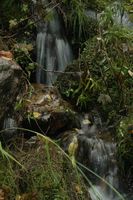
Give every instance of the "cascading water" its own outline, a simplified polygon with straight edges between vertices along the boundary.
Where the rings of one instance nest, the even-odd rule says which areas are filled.
[[[13,128],[16,127],[17,129],[17,124],[14,118],[10,116],[6,116],[6,118],[4,120],[2,130],[3,130],[5,131],[1,134],[1,138],[5,141],[7,141],[11,139],[11,138],[16,136],[17,134],[17,130]]]
[[[128,192],[125,192],[125,190],[124,185],[120,179],[118,167],[116,157],[116,144],[114,140],[112,138],[110,133],[108,132],[103,133],[98,131],[97,126],[95,125],[90,126],[90,122],[88,118],[87,120],[87,113],[82,121],[81,128],[81,129],[78,136],[79,146],[77,158],[82,164],[93,171],[93,173],[88,172],[90,171],[85,170],[85,172],[92,184],[89,188],[89,192],[92,200],[132,200],[133,196],[127,195]],[[109,183],[105,183],[102,179],[103,179]],[[96,121],[98,121],[101,123],[100,119]],[[114,190],[113,188],[112,190],[112,186],[116,189]]]
[[[63,72],[67,64],[68,64],[72,61],[73,55],[72,57],[72,52],[69,44],[65,36],[62,32],[62,28],[59,19],[58,15],[55,9],[51,9],[52,18],[50,21],[44,22],[41,20],[38,24],[37,44],[37,59],[38,67],[36,73],[36,82],[39,83],[47,83],[45,84],[50,85],[56,80],[57,76],[57,73]],[[46,4],[48,2],[45,1],[41,2]]]
[[[79,161],[86,165],[88,168],[92,169],[94,173],[99,175],[99,176],[107,181],[111,185],[109,186],[103,181],[99,178],[89,173],[89,177],[92,182],[92,186],[88,189],[92,200],[118,200],[124,198],[129,200],[133,199],[132,197],[127,197],[124,192],[123,185],[120,180],[119,176],[117,163],[116,156],[116,146],[115,142],[111,139],[106,139],[107,133],[103,134],[98,133],[96,126],[92,126],[88,125],[87,121],[87,114],[85,120],[82,124],[81,131],[80,129],[78,138],[79,142],[79,150],[78,155]],[[62,32],[62,30],[58,15],[54,8],[52,11],[52,20],[45,22],[41,21],[38,25],[37,44],[37,60],[38,66],[36,74],[36,79],[37,83],[45,83],[51,85],[56,79],[57,75],[54,71],[64,71],[65,66],[71,62],[73,57],[72,52],[70,46]],[[127,13],[123,13],[122,16],[119,10],[114,17],[116,22],[125,26],[132,26],[132,24],[129,20]],[[99,20],[100,14],[97,15],[95,12],[87,10],[86,14],[93,19]],[[97,118],[99,122],[97,126],[102,126],[100,118]],[[111,188],[112,186],[118,191],[115,191]],[[123,197],[119,196],[118,192],[122,194]]]

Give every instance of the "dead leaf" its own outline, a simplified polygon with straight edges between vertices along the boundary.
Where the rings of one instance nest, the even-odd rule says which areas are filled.
[[[16,200],[37,200],[37,193],[33,192],[34,193],[25,193],[21,195],[17,195],[15,199]]]
[[[41,113],[37,112],[33,112],[33,116],[36,120],[37,119],[41,116]]]
[[[8,199],[10,192],[10,188],[6,186],[2,186],[4,187],[0,188],[0,200],[8,200]]]
[[[0,189],[0,200],[5,200],[5,195],[3,189]]]
[[[128,74],[133,78],[133,72],[130,70],[128,70]]]
[[[99,96],[97,101],[100,103],[102,103],[104,105],[107,103],[111,103],[112,101],[111,97],[109,95],[105,94],[100,94],[100,96]]]
[[[76,184],[75,189],[78,194],[82,194],[83,192],[81,188],[81,186],[77,185]]]
[[[13,54],[9,51],[0,51],[0,57],[3,57],[4,59],[11,60],[13,59]]]
[[[91,124],[91,121],[87,119],[85,119],[81,122],[85,125],[86,125],[89,124],[87,125]]]

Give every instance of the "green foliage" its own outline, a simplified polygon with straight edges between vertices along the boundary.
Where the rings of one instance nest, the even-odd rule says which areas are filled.
[[[77,172],[71,165],[72,164],[68,161],[68,157],[66,153],[58,146],[59,145],[47,137],[38,133],[38,139],[33,143],[29,141],[25,142],[22,139],[14,141],[11,148],[6,148],[6,151],[0,147],[0,151],[4,157],[0,157],[0,163],[1,161],[0,170],[0,184],[1,188],[8,188],[9,192],[8,193],[8,199],[31,199],[35,196],[35,199],[49,199],[53,200],[60,199],[65,199],[67,200],[72,199],[79,200],[86,199],[88,194],[86,190],[87,188],[82,181],[83,181],[81,177]],[[22,163],[25,168],[24,168],[12,162],[15,161],[16,163],[16,159],[12,159],[12,158],[8,152],[12,152],[20,163]],[[22,145],[20,149],[20,144]]]
[[[33,72],[36,67],[33,60],[33,48],[34,33],[36,26],[34,18],[31,12],[31,0],[26,1],[22,1],[12,0],[11,1],[7,0],[4,1],[2,0],[2,5],[0,8],[1,16],[0,23],[1,27],[0,29],[6,40],[4,40],[5,43],[12,52],[17,63],[24,69],[28,76],[29,79],[30,77],[31,72],[32,70]],[[7,31],[8,31],[8,35],[7,32],[5,36],[5,33]]]
[[[66,19],[67,19],[66,23],[71,27],[68,27],[73,29],[74,36],[76,36],[77,33],[78,35],[79,39],[81,35],[86,32],[86,25],[88,20],[86,15],[85,12],[86,6],[83,0],[78,1],[76,0],[72,0],[71,2],[66,0],[64,0],[63,3],[64,3],[67,8],[68,6],[68,10],[66,10]]]
[[[109,4],[113,2],[112,0],[91,0],[87,2],[88,7],[93,10],[100,12],[104,10]]]
[[[20,166],[23,167],[13,156],[3,149],[1,142],[0,143],[0,153],[2,156],[2,157],[7,159],[8,161],[11,160],[15,162]]]
[[[20,9],[21,5],[20,1],[14,0],[1,0],[0,13],[1,13],[0,24],[1,28],[7,28],[9,20],[13,17],[16,18],[18,16],[20,16]]]
[[[93,19],[89,18],[86,13],[87,10],[92,10],[96,12],[100,12],[108,5],[113,1],[103,0],[95,0],[91,1],[83,0],[71,0],[73,1],[65,0],[58,0],[60,4],[61,2],[60,10],[62,11],[65,23],[66,23],[66,25],[71,32],[70,32],[74,39],[81,42],[85,40],[88,37],[95,34],[97,30],[97,22]]]
[[[133,173],[133,153],[132,155],[133,149],[133,134],[128,131],[129,128],[132,124],[133,126],[133,118],[132,113],[130,116],[126,117],[122,120],[117,128],[117,144],[118,142],[117,151],[118,159],[121,170],[122,168],[122,173],[128,176]]]
[[[71,0],[73,1],[65,0],[58,0],[59,4],[60,3],[58,7],[59,7],[59,11],[61,14],[64,20],[64,21],[67,31],[68,36],[71,40],[73,45],[76,44],[80,44],[84,41],[90,36],[94,35],[94,34],[97,30],[97,24],[96,20],[93,20],[87,16],[86,12],[87,10],[88,1],[84,0]]]
[[[39,133],[25,129],[20,129],[20,130],[37,133],[37,138],[32,141],[31,140],[25,141],[24,138],[20,138],[15,141],[10,146],[10,151],[6,146],[6,150],[0,149],[3,155],[7,154],[4,158],[0,156],[1,165],[0,166],[0,185],[3,191],[3,188],[6,192],[8,188],[8,200],[17,199],[42,199],[49,199],[54,200],[58,199],[67,200],[73,199],[74,200],[79,200],[89,199],[88,191],[88,187],[85,185],[81,176],[82,175],[90,186],[93,187],[92,183],[86,176],[82,170],[87,171],[95,176],[105,184],[109,186],[117,195],[119,199],[124,200],[123,196],[110,184],[105,180],[97,174],[91,170],[80,163],[76,162],[75,155],[78,145],[78,139],[74,137],[68,148],[69,148],[69,155],[65,153],[57,143],[46,136],[42,135]],[[13,163],[17,159],[13,159],[8,152],[12,152],[20,163],[22,163],[24,167],[22,167]],[[98,195],[94,188],[94,193],[98,199],[100,198],[99,193]]]
[[[30,43],[26,43],[26,41],[22,42],[24,43],[17,43],[13,44],[13,46],[12,50],[14,53],[14,57],[17,63],[24,69],[28,76],[28,78],[30,78],[31,72],[35,70],[36,66],[36,65],[32,59],[33,45]]]
[[[114,5],[111,7],[107,7],[105,11],[101,13],[99,24],[99,31],[97,35],[90,39],[85,42],[85,47],[78,62],[74,64],[76,66],[71,70],[78,72],[79,70],[81,74],[79,79],[73,84],[74,78],[71,84],[67,80],[68,86],[66,90],[73,91],[73,93],[70,93],[70,98],[76,99],[76,103],[81,109],[85,108],[87,110],[90,106],[97,105],[107,112],[112,112],[112,109],[118,112],[125,107],[130,105],[133,100],[133,96],[131,95],[133,92],[133,66],[133,31],[126,28],[121,25],[115,23],[114,19],[117,9],[119,5]],[[72,67],[68,67],[68,69]]]
[[[132,92],[132,74],[131,76],[133,62],[132,59],[132,52],[129,52],[133,45],[132,44],[133,32],[122,27],[114,25],[109,27],[105,30],[104,30],[102,25],[101,30],[99,35],[98,35],[91,41],[86,42],[86,46],[83,52],[82,57],[83,61],[85,61],[87,65],[86,66],[90,72],[90,76],[92,76],[99,84],[99,88],[96,88],[96,90],[99,94],[102,93],[109,96],[113,104],[113,105],[117,105],[118,110],[125,105],[130,105],[132,101],[132,97],[130,95]],[[86,81],[83,85],[87,85]],[[109,26],[109,22],[107,25]],[[105,26],[106,24],[104,24],[104,28]]]

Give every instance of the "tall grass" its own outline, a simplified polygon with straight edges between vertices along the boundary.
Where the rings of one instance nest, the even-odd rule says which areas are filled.
[[[65,183],[69,180],[62,181],[64,175],[62,173],[60,176],[60,171],[58,174],[58,170],[57,168],[55,172],[55,169],[53,169],[54,164],[56,168],[56,164],[53,161],[51,157],[50,146],[51,144],[56,148],[60,155],[59,156],[63,155],[63,156],[69,163],[70,164],[71,162],[71,171],[75,171],[76,177],[77,182],[78,186],[82,188],[81,178],[81,174],[82,175],[90,187],[92,187],[97,198],[101,199],[100,194],[95,191],[95,190],[92,183],[85,174],[82,169],[84,169],[95,176],[96,177],[100,180],[101,180],[114,191],[120,200],[124,200],[124,198],[113,186],[100,176],[90,169],[86,167],[82,164],[78,162],[76,162],[73,166],[73,161],[71,156],[70,156],[60,147],[58,143],[46,136],[34,131],[23,128],[13,128],[19,130],[26,132],[29,132],[38,136],[36,137],[44,144],[45,154],[47,158],[47,163],[42,163],[41,162],[40,171],[32,166],[31,167],[33,171],[30,182],[28,177],[26,181],[30,183],[31,183],[32,187],[28,186],[30,188],[25,192],[30,192],[33,188],[35,191],[39,188],[40,191],[45,189],[41,188],[40,190],[39,185],[44,185],[44,180],[47,181],[50,177],[51,182],[48,182],[47,188],[48,190],[51,186],[53,189],[51,193],[49,189],[46,194],[46,190],[45,192],[46,198],[48,200],[50,192],[53,196],[54,193],[54,200],[57,199],[63,199],[65,194],[65,200],[70,199],[64,188],[67,188],[68,191],[68,187]],[[0,146],[0,152],[3,157],[7,159],[9,163],[11,163],[9,161],[17,163],[26,173],[26,166],[23,167],[23,164],[19,164],[21,163],[9,153],[3,149],[1,143]],[[47,164],[47,174],[46,176],[46,172],[43,168],[45,164]],[[81,193],[80,199],[84,199],[84,197],[82,194],[82,189],[79,189]],[[43,200],[44,192],[42,192],[39,198]],[[60,185],[63,184],[63,191],[61,191]],[[37,156],[34,161],[34,162],[38,162]],[[11,183],[15,186],[16,188],[15,183]],[[0,131],[0,132],[4,132],[5,130]],[[63,166],[67,168],[67,165]],[[14,166],[10,164],[10,165],[10,166]],[[19,193],[19,188],[18,191]]]

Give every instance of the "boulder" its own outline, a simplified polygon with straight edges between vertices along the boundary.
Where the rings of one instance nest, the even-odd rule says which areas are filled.
[[[1,57],[0,55],[0,97],[1,95],[0,104],[0,119],[2,122],[2,119],[13,111],[15,103],[16,98],[18,94],[22,92],[22,87],[24,83],[24,78],[23,73],[21,68],[18,64],[13,61],[11,57],[7,57],[2,55]],[[3,54],[3,51],[2,52]]]
[[[73,112],[72,106],[62,99],[58,91],[55,87],[50,87],[40,84],[34,84],[33,86],[33,90],[32,94],[27,100],[25,106],[26,114],[25,119],[23,122],[22,126],[27,128],[30,129],[35,130],[44,134],[46,134],[50,136],[57,136],[65,130],[70,130],[74,128],[79,128],[80,124],[79,119],[77,114],[74,110]]]

